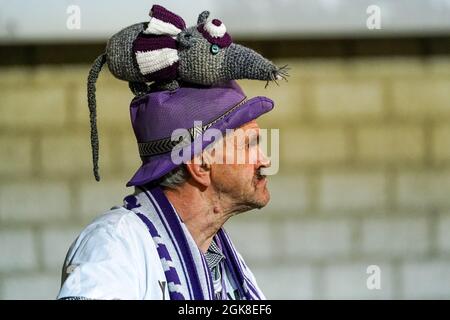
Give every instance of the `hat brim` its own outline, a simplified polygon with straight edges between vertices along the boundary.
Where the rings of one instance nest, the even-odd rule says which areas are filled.
[[[224,133],[225,133],[226,129],[235,129],[257,118],[273,109],[274,105],[273,101],[266,97],[259,96],[250,99],[211,126],[211,128],[217,129]],[[179,164],[173,162],[171,156],[171,152],[155,156],[153,156],[148,162],[144,162],[127,184],[126,187],[144,185],[160,178],[172,170],[179,166]],[[202,140],[202,151],[212,142]],[[190,146],[194,152],[194,142]],[[193,151],[191,154],[195,154]]]

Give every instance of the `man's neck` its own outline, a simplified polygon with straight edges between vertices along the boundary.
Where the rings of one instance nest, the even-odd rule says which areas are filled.
[[[175,208],[181,219],[185,224],[194,240],[201,251],[205,253],[208,249],[214,236],[227,220],[234,214],[232,210],[227,210],[223,200],[213,194],[211,190],[207,190],[203,191],[188,183],[184,183],[182,187],[175,189],[165,188],[164,192],[166,196]]]

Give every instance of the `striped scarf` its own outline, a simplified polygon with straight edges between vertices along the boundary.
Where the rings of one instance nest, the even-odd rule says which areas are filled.
[[[148,189],[140,186],[143,192],[127,196],[124,200],[126,208],[133,211],[146,225],[157,249],[167,282],[170,300],[214,300],[214,290],[212,278],[204,254],[200,251],[186,227],[175,210],[159,187]],[[225,265],[236,287],[239,296],[247,300],[258,300],[266,299],[252,279],[250,271],[236,250],[225,230],[221,228],[215,236],[214,241],[222,250],[225,257]]]

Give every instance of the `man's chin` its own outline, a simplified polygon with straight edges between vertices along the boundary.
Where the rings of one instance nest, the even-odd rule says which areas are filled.
[[[268,204],[270,200],[270,195],[268,198],[263,201],[262,200],[259,204],[261,205],[257,208],[260,209],[264,207]]]
[[[250,211],[254,209],[261,209],[267,205],[270,199],[270,197],[268,193],[265,194],[267,195],[261,195],[263,196],[257,198],[253,197],[252,199],[248,199],[242,206],[241,211],[240,209],[240,213]]]
[[[267,189],[268,188],[263,188],[265,189],[261,192],[262,194],[253,201],[254,207],[256,209],[261,209],[267,205],[269,203],[270,199],[270,194]]]
[[[266,180],[265,182],[262,186],[262,184],[256,185],[256,187],[252,192],[251,194],[247,194],[247,197],[245,197],[243,202],[241,202],[242,206],[242,210],[240,210],[240,212],[244,212],[249,211],[255,209],[261,209],[267,205],[269,203],[270,199],[270,194],[268,190],[266,184]]]

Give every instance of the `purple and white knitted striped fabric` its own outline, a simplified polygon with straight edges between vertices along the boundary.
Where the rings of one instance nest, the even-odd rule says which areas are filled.
[[[182,30],[186,28],[186,26],[185,22],[181,17],[159,5],[153,5],[152,9],[151,9],[149,14],[152,19],[150,20],[158,20],[157,23],[161,22],[172,25],[174,27],[179,30]]]
[[[139,68],[141,73],[148,81],[173,79],[176,78],[179,64],[178,61],[179,59],[175,39],[176,35],[186,28],[185,22],[181,17],[159,5],[154,5],[150,12],[150,20],[146,29],[133,41],[133,50],[135,57],[135,61]]]
[[[136,62],[142,74],[146,79],[148,81],[172,79],[176,78],[179,64],[179,59],[176,47],[177,45],[175,40],[171,36],[163,35],[154,35],[141,33],[135,40],[133,44],[133,51],[135,55]]]
[[[160,188],[146,189],[141,186],[143,192],[128,196],[124,199],[127,209],[132,210],[146,225],[149,231],[149,235],[153,238],[162,264],[168,285],[170,300],[214,300],[214,289],[210,272],[204,254],[200,251],[186,227]],[[226,267],[239,292],[239,296],[249,300],[260,300],[265,298],[254,281],[250,271],[243,260],[239,255],[223,227],[217,234],[214,239],[225,255]]]

